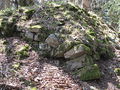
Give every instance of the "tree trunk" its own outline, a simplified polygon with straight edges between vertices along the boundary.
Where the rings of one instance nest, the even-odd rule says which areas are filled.
[[[92,0],[82,0],[82,8],[86,8],[84,9],[89,10],[91,9],[90,5],[91,5]]]
[[[4,0],[0,0],[0,9],[1,11],[4,7],[4,2],[3,4]]]
[[[41,0],[41,3],[44,3],[44,0]]]
[[[4,0],[5,5],[4,6],[5,8],[9,8],[10,6],[10,0]]]

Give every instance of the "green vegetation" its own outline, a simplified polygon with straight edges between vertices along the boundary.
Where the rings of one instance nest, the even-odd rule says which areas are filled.
[[[120,76],[120,68],[115,68],[114,72],[118,75]]]
[[[38,88],[35,87],[31,88],[31,90],[38,90],[36,89]]]
[[[119,30],[120,30],[120,26],[119,28],[120,24],[120,0],[111,0],[109,1],[104,5],[102,9],[103,9],[104,13],[103,16],[106,22]]]
[[[20,63],[16,63],[11,66],[15,69],[19,69],[20,67]]]
[[[19,59],[24,59],[24,58],[29,56],[29,53],[28,52],[30,48],[29,45],[24,45],[26,46],[22,46],[16,51],[16,55],[17,55]]]

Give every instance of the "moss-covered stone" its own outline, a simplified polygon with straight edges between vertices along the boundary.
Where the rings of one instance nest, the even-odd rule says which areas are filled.
[[[76,58],[81,56],[90,52],[90,48],[83,44],[77,44],[79,45],[75,45],[71,50],[67,51],[64,55],[65,58]]]
[[[77,71],[76,70],[76,75],[78,75],[79,76],[81,80],[90,80],[99,79],[101,76],[101,74],[97,64],[93,64],[93,65],[86,66],[82,68]]]
[[[51,51],[51,56],[58,57],[64,57],[64,53],[71,49],[75,44],[74,42],[66,40],[67,41],[65,41],[61,44],[55,49],[53,49],[52,53]]]

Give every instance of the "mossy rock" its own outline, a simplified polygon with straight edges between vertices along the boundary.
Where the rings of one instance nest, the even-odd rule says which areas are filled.
[[[86,80],[84,81],[89,80],[93,80],[98,79],[102,76],[101,75],[99,68],[97,64],[92,64],[94,65],[89,65],[82,68],[76,71],[75,72],[76,75],[80,77],[81,80]]]
[[[74,45],[74,47],[65,53],[64,56],[66,58],[74,59],[75,58],[80,57],[85,54],[89,54],[90,52],[90,48],[83,44],[77,44],[79,45]]]
[[[64,57],[64,53],[71,49],[75,44],[75,42],[69,41],[67,40],[65,41],[56,48],[52,50],[54,51],[51,52],[51,56],[56,57]]]

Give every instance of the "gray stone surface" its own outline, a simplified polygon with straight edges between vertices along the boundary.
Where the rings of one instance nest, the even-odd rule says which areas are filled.
[[[32,33],[28,31],[26,31],[25,36],[26,37],[29,39],[32,39],[33,41],[33,33]]]
[[[87,55],[83,55],[83,56],[76,58],[72,60],[66,62],[66,64],[67,68],[71,70],[75,70],[79,68],[83,67],[83,66],[85,62],[84,63],[85,59],[85,56]]]
[[[85,55],[85,51],[83,45],[79,44],[81,45],[78,45],[74,46],[71,50],[67,51],[64,55],[65,58],[74,58],[82,56],[84,53]]]
[[[45,41],[47,44],[53,47],[56,47],[60,44],[58,39],[56,35],[54,34],[50,34],[46,40]]]

